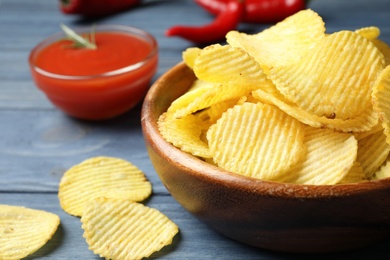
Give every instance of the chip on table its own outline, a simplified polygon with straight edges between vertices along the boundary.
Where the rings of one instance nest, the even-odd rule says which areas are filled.
[[[24,258],[33,253],[46,244],[48,240],[50,240],[55,233],[60,223],[60,218],[54,214],[46,211],[28,208],[27,207],[7,205],[0,204],[0,259],[4,260],[19,259]]]
[[[67,170],[61,179],[59,186],[59,190],[58,195],[61,207],[69,214],[76,216],[82,216],[84,205],[91,199],[102,196],[113,198],[122,198],[134,201],[143,201],[151,195],[152,191],[152,186],[142,171],[133,164],[123,159],[112,157],[99,156],[87,159]]]
[[[174,237],[179,231],[178,226],[165,215],[156,209],[148,207],[140,203],[130,201],[121,199],[105,198],[100,197],[93,199],[86,205],[84,213],[81,220],[85,238],[90,250],[99,255],[108,259],[141,259],[149,256],[166,246],[172,243]]]

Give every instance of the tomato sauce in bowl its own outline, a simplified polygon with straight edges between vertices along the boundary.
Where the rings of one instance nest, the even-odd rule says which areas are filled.
[[[134,27],[115,25],[103,25],[96,28],[95,38],[97,49],[76,48],[72,46],[72,41],[67,39],[64,33],[59,33],[49,37],[34,48],[31,52],[29,60],[32,76],[38,88],[42,90],[53,104],[66,113],[74,117],[91,120],[100,120],[114,117],[127,111],[139,103],[143,98],[157,69],[158,61],[158,47],[155,38],[148,33]],[[74,30],[81,35],[90,32],[89,28]]]

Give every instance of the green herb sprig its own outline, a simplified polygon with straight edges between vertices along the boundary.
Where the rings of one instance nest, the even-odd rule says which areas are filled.
[[[74,48],[78,48],[97,49],[97,47],[95,39],[95,31],[93,26],[90,34],[89,37],[83,37],[64,24],[61,24],[60,26],[62,30],[63,30],[67,37],[67,38],[73,42],[73,46]]]

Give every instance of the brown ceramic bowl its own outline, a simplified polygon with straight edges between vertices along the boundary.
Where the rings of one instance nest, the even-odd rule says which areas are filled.
[[[158,79],[150,89],[144,101],[142,112],[142,126],[148,152],[152,163],[161,180],[173,197],[187,210],[214,230],[235,240],[261,248],[287,252],[335,252],[353,249],[373,244],[389,236],[390,232],[390,179],[354,184],[319,186],[289,184],[264,181],[246,177],[220,169],[180,150],[165,141],[158,131],[156,122],[160,114],[166,111],[171,102],[184,93],[195,79],[193,72],[181,62]]]

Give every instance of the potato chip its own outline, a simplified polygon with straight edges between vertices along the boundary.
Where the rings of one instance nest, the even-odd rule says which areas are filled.
[[[390,46],[385,42],[379,39],[380,34],[380,30],[378,27],[372,26],[370,27],[366,27],[356,30],[355,32],[370,40],[379,50],[384,56],[385,60],[385,66],[390,65]]]
[[[125,200],[102,198],[95,198],[86,205],[84,213],[81,219],[84,236],[91,250],[96,254],[107,259],[141,259],[149,256],[155,252],[172,243],[174,237],[179,231],[178,226],[174,223],[166,216],[156,209],[150,208],[138,203]]]
[[[210,158],[211,156],[207,143],[203,140],[201,138],[203,131],[209,128],[209,123],[201,118],[191,114],[181,118],[175,118],[172,113],[166,112],[161,115],[158,120],[158,127],[161,134],[165,140],[171,143],[175,146],[186,152],[191,153],[192,155],[204,158]]]
[[[177,111],[180,109],[186,108],[190,103],[197,102],[194,100],[199,100],[199,97],[204,95],[205,94],[217,84],[213,83],[211,83],[198,79],[194,81],[194,82],[190,89],[184,94],[172,102],[169,108],[168,107],[168,112],[172,113]]]
[[[379,50],[384,56],[385,60],[385,64],[386,66],[390,65],[390,46],[385,42],[379,39],[373,39],[372,41],[373,43]]]
[[[274,88],[273,83],[269,81],[259,65],[251,56],[244,51],[238,48],[234,48],[228,45],[223,46],[219,44],[214,44],[204,48],[199,54],[195,62],[193,69],[195,74],[199,79],[210,82],[221,83],[229,83],[237,88],[244,86],[247,88],[249,84],[254,89],[262,88],[266,90],[269,88]]]
[[[365,27],[355,30],[355,32],[361,35],[365,38],[369,40],[373,40],[378,38],[380,34],[380,29],[378,27],[372,26],[370,27]]]
[[[247,98],[248,97],[244,96],[238,99],[234,99],[221,102],[213,105],[208,108],[196,113],[196,116],[200,118],[203,122],[207,122],[209,124],[208,125],[206,130],[220,118],[224,112],[228,110],[229,108],[233,107],[238,104],[242,104],[247,101]]]
[[[184,52],[183,50],[182,57],[184,62],[189,68],[193,68],[195,63],[195,61],[197,57],[201,50],[200,48],[196,47],[189,47],[191,48],[187,48]]]
[[[352,134],[341,133],[328,129],[320,129],[307,126],[305,129],[305,136],[304,143],[307,149],[307,153],[298,164],[289,171],[288,175],[283,176],[279,181],[299,184],[320,185],[331,185],[339,183],[349,172],[356,160],[358,147],[357,141]]]
[[[376,180],[390,177],[390,160],[387,160],[380,168],[379,170],[375,172],[371,179],[374,180]]]
[[[338,184],[355,183],[361,182],[368,181],[363,171],[363,169],[359,162],[355,162],[350,170],[347,174]]]
[[[387,137],[386,140],[387,143],[390,144],[390,64],[382,72],[375,83],[374,88],[372,94],[373,101],[375,110],[378,112],[383,123],[384,132]]]
[[[130,162],[119,158],[99,156],[88,159],[72,167],[65,172],[60,182],[58,195],[61,207],[69,214],[76,216],[82,216],[84,207],[90,199],[102,196],[110,198],[119,198],[128,199],[134,201],[140,201],[144,200],[150,196],[152,191],[151,183],[146,178],[143,172]]]
[[[215,124],[218,119],[222,116],[222,114],[230,108],[235,106],[236,105],[245,103],[248,99],[246,96],[240,97],[242,98],[224,101],[213,105],[208,108],[198,112],[194,114],[206,127],[202,129],[201,137],[199,138],[207,145],[208,153],[209,151],[208,146],[208,142],[206,136],[208,130],[211,125]],[[208,158],[204,157],[202,158],[205,159],[211,159],[211,154],[209,154]]]
[[[3,205],[0,204],[0,259],[5,260],[10,259],[21,259],[33,253],[46,244],[48,240],[50,240],[56,231],[60,223],[60,218],[55,214],[41,210],[32,209],[19,206]]]
[[[327,36],[320,40],[314,48],[308,51],[302,59],[297,63],[282,67],[271,69],[269,76],[273,81],[278,89],[283,95],[301,108],[320,117],[324,116],[328,118],[344,119],[345,120],[355,117],[362,113],[371,101],[370,94],[376,78],[380,72],[384,67],[384,57],[376,47],[368,40],[356,33],[349,31],[340,31]]]
[[[368,104],[367,108],[359,115],[357,117],[346,120],[340,119],[332,119],[325,117],[320,117],[304,110],[298,107],[297,105],[285,100],[281,95],[273,94],[265,92],[261,90],[257,90],[252,92],[253,97],[254,97],[262,102],[275,105],[289,115],[295,118],[305,124],[318,128],[327,128],[337,130],[343,132],[354,132],[356,133],[369,131],[378,124],[379,117],[377,113],[373,109],[372,105]]]
[[[304,128],[300,122],[290,117],[280,110],[273,106],[264,104],[245,103],[242,105],[238,105],[225,112],[216,124],[212,125],[207,133],[210,151],[216,164],[220,167],[229,171],[256,178],[267,180],[273,180],[286,171],[297,162],[305,154],[305,149],[303,144]]]
[[[389,144],[386,143],[386,137],[382,130],[382,132],[377,132],[370,135],[358,141],[358,149],[357,160],[361,165],[366,178],[368,178],[372,176],[386,160],[389,154],[390,148]]]
[[[208,89],[200,95],[195,97],[195,99],[185,107],[176,110],[174,114],[174,118],[181,118],[201,110],[212,106],[221,102],[228,101],[228,100],[237,99],[250,94],[253,89],[251,85],[247,85],[239,87],[232,82],[228,82],[226,83],[220,84]],[[167,111],[171,111],[170,107]],[[176,104],[172,104],[176,106]]]
[[[379,132],[383,132],[383,130],[384,130],[382,125],[379,121],[378,124],[373,127],[369,130],[364,132],[353,132],[353,133],[355,137],[358,141],[368,136]]]
[[[271,27],[257,34],[251,35],[234,31],[229,32],[226,36],[227,41],[231,46],[241,48],[254,58],[260,65],[263,70],[267,74],[270,68],[282,66],[295,62],[300,59],[302,55],[315,46],[318,41],[325,36],[325,27],[322,18],[314,11],[309,9],[298,12],[291,16]]]

